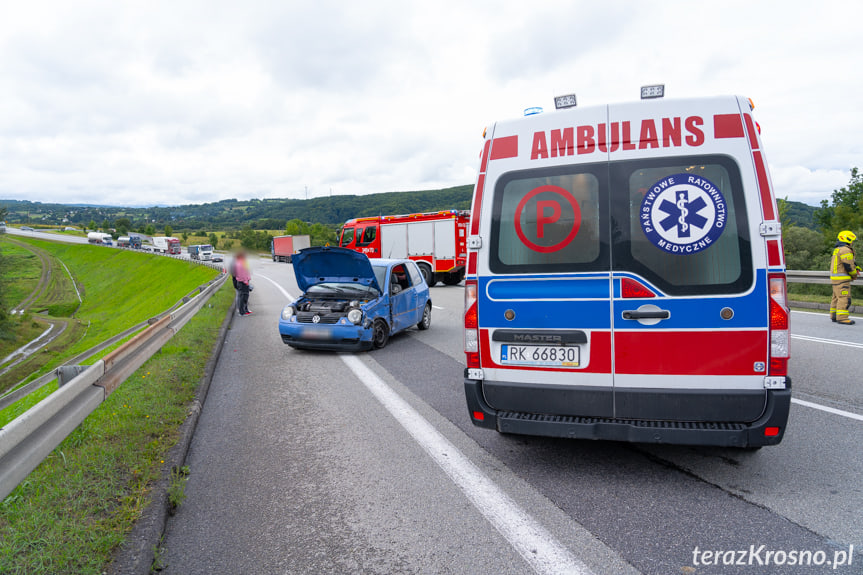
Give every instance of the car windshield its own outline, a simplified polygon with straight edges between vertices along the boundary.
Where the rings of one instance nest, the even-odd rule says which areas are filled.
[[[373,269],[378,285],[383,289],[384,289],[387,271],[387,267],[385,266],[373,265]]]
[[[307,291],[306,295],[338,297],[346,297],[344,296],[355,297],[373,298],[379,296],[379,292],[373,287],[355,283],[327,282],[323,282],[310,287]]]

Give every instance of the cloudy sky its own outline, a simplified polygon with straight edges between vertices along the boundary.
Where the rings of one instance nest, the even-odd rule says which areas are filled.
[[[196,203],[231,198],[313,196],[421,189],[473,183],[483,127],[497,119],[517,116],[528,106],[552,107],[554,94],[576,92],[580,106],[637,99],[640,85],[665,82],[668,98],[737,93],[754,99],[778,195],[814,204],[848,181],[850,166],[863,166],[863,40],[860,33],[863,3],[855,1],[559,1],[308,1],[53,1],[0,1],[0,198],[130,205]]]

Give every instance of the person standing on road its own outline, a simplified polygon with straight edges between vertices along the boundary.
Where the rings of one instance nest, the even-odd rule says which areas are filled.
[[[248,308],[249,295],[251,290],[250,285],[251,277],[245,252],[239,251],[235,256],[232,265],[232,276],[237,294],[237,305],[238,313],[242,316],[248,316],[252,313]]]
[[[830,269],[833,292],[830,312],[832,321],[844,325],[852,325],[856,322],[848,317],[851,304],[851,283],[858,275],[861,270],[856,264],[852,243],[856,240],[856,236],[853,232],[845,230],[839,233],[832,256]]]

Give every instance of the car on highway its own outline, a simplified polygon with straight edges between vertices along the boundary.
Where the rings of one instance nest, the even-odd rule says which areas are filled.
[[[22,231],[28,231],[30,232],[35,231],[34,228],[27,226],[23,226],[19,229]]]
[[[211,262],[223,262],[223,256],[219,254],[213,253]]]
[[[303,292],[302,296],[284,308],[279,319],[279,331],[284,343],[294,348],[353,351],[384,348],[391,335],[415,326],[422,331],[430,327],[432,306],[429,288],[415,263],[406,259],[370,259],[364,254],[340,247],[313,247],[302,250],[291,258],[298,286]]]

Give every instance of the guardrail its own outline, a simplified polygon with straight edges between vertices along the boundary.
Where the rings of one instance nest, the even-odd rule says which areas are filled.
[[[831,284],[830,275],[829,271],[811,271],[787,270],[786,273],[787,282],[792,283],[826,284]],[[863,286],[863,279],[858,279],[852,282],[852,285],[858,285]]]
[[[201,289],[199,293],[171,313],[167,314],[125,343],[85,369],[50,395],[11,422],[0,430],[0,500],[4,499],[34,469],[91,413],[124,381],[163,346],[168,340],[186,324],[224,282],[227,276],[223,274]]]
[[[77,365],[132,334],[153,323],[180,307],[205,288],[206,284],[196,288],[188,293],[180,300],[164,312],[137,324],[65,361],[53,370],[35,379],[0,396],[0,410],[4,409],[45,385],[57,379],[56,369],[68,366]]]

